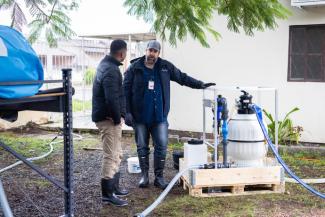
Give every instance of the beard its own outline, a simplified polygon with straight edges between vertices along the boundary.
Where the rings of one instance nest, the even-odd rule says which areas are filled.
[[[145,60],[147,64],[152,65],[156,63],[157,60],[158,59],[153,56],[146,56],[146,59]]]

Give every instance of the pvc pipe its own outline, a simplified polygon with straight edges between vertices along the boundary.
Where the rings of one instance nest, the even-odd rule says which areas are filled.
[[[206,117],[205,102],[205,89],[203,89],[203,103],[202,101],[203,107],[203,138],[202,138],[204,142],[206,139]]]
[[[311,184],[321,184],[325,183],[325,178],[321,178],[319,179],[301,179],[303,182]],[[296,179],[285,177],[285,181],[291,183],[300,183],[295,180]]]
[[[135,217],[144,217],[150,214],[163,200],[167,195],[174,185],[180,178],[183,174],[189,170],[203,168],[203,165],[194,165],[196,166],[191,166],[182,170],[174,177],[166,188],[154,202],[147,208],[142,212],[138,214],[135,215]]]
[[[218,103],[217,102],[217,90],[215,90],[214,93],[214,101],[213,99],[214,105],[214,157],[215,165],[219,164],[218,163],[218,143],[219,143],[218,139],[218,135],[217,114]],[[214,168],[217,169],[217,167]]]
[[[204,143],[212,148],[214,148],[214,146],[210,143],[206,141]]]
[[[278,121],[278,92],[276,88],[275,91],[275,146],[277,153],[278,151],[278,130],[279,126]]]
[[[8,202],[7,199],[6,195],[5,194],[1,180],[0,178],[0,203],[5,217],[13,217],[13,215]]]
[[[224,90],[245,90],[262,91],[272,91],[276,90],[276,88],[268,87],[249,86],[240,86],[242,87],[236,86],[215,86],[213,87],[209,87],[204,89],[207,90],[212,91],[219,90],[217,91]]]

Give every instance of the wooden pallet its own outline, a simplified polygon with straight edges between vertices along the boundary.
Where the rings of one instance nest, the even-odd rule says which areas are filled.
[[[283,169],[278,165],[259,168],[250,167],[242,168],[209,169],[198,169],[192,170],[187,174],[183,175],[180,180],[183,185],[184,190],[189,189],[189,195],[196,197],[210,197],[225,196],[248,195],[255,194],[278,193],[283,193],[285,189],[285,185],[283,177]],[[184,163],[183,159],[180,159],[180,170],[184,168]]]

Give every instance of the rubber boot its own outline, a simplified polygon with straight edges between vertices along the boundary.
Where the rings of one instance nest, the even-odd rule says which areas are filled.
[[[101,179],[102,196],[102,200],[103,202],[107,202],[115,206],[124,206],[128,205],[128,202],[125,200],[119,198],[114,194],[114,190],[115,180],[114,178],[110,179]]]
[[[141,170],[141,174],[142,176],[139,182],[139,187],[142,188],[147,188],[149,185],[149,156],[140,157],[139,155],[139,162]]]
[[[159,188],[163,190],[168,186],[168,184],[164,179],[163,175],[163,171],[165,166],[165,158],[163,157],[156,157],[155,155],[154,160],[154,170],[155,176],[154,185]]]
[[[125,196],[129,194],[129,191],[125,190],[127,189],[120,188],[119,184],[120,176],[120,172],[118,172],[114,175],[115,183],[114,188],[114,192],[116,196]]]

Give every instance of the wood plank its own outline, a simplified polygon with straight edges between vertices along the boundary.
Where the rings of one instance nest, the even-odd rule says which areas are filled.
[[[225,184],[234,185],[257,184],[272,184],[281,182],[281,166],[274,166],[272,167],[266,167],[256,168],[252,167],[240,168],[231,168],[217,169],[193,170],[193,181],[192,185],[196,187],[212,186],[224,186]]]
[[[62,96],[67,94],[63,92],[59,93],[55,93],[43,94],[35,95],[28,97],[25,98],[38,98],[43,97],[58,96]]]
[[[183,175],[184,178],[195,187],[217,186],[234,185],[259,184],[278,184],[283,181],[281,177],[283,172],[281,166],[269,166],[267,167],[251,167],[233,168],[211,169],[197,169],[193,170],[193,177],[190,179],[188,174]],[[180,170],[184,169],[184,160],[180,158],[179,163]],[[267,159],[267,161],[272,162],[272,165],[274,164],[274,159]],[[193,183],[191,182],[193,179]]]
[[[226,186],[218,187],[220,191],[221,192],[203,192],[209,189],[208,187],[199,188],[195,188],[192,186],[182,177],[183,182],[183,186],[185,190],[188,189],[190,195],[194,197],[217,197],[234,196],[249,195],[260,194],[279,193],[283,193],[285,188],[285,183],[283,182],[278,185],[279,184],[267,185],[250,185],[230,186]],[[260,189],[259,190],[260,187],[265,187]]]

